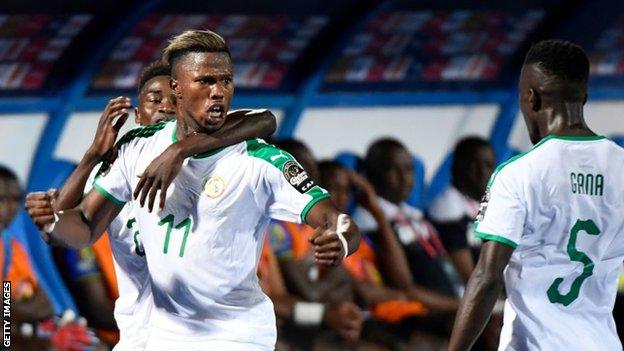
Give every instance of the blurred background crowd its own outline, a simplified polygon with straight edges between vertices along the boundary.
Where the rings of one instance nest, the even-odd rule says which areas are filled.
[[[278,319],[278,350],[406,349],[435,350],[444,348],[463,289],[477,259],[481,242],[472,235],[472,223],[488,180],[497,165],[531,146],[517,106],[517,78],[522,59],[531,43],[546,38],[568,39],[583,45],[590,58],[591,72],[586,116],[590,127],[624,146],[624,2],[613,0],[524,0],[511,3],[446,0],[348,0],[308,2],[273,0],[212,2],[208,5],[192,1],[24,1],[4,0],[0,7],[0,254],[3,281],[11,281],[15,350],[42,350],[52,344],[58,350],[95,346],[108,350],[118,337],[112,309],[118,292],[108,240],[105,236],[92,247],[79,251],[46,246],[23,207],[24,193],[60,187],[92,141],[98,119],[108,100],[121,94],[135,99],[142,68],[158,58],[169,37],[190,28],[212,29],[227,39],[235,66],[235,108],[269,108],[277,118],[277,129],[271,142],[293,154],[315,181],[330,191],[335,206],[352,215],[362,231],[361,247],[339,267],[326,269],[316,266],[308,239],[312,229],[296,223],[273,222],[268,231],[258,274],[263,290],[273,301]],[[500,303],[475,349],[496,350],[502,315]],[[306,321],[295,317],[294,306],[303,302],[323,306],[320,318]],[[618,328],[624,326],[620,296],[615,311]],[[130,120],[122,132],[134,126]]]

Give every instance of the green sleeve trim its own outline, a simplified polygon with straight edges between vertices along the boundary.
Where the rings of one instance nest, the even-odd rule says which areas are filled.
[[[600,135],[580,136],[558,135],[551,134],[551,135],[547,136],[550,138],[563,140],[578,141],[594,141],[606,139],[605,137]]]
[[[312,207],[322,200],[324,200],[330,198],[330,194],[326,192],[315,196],[316,195],[309,194],[313,196],[313,198],[304,208],[301,214],[301,219],[302,223],[306,223],[307,225],[307,216]],[[311,191],[315,190],[313,188]]]
[[[513,249],[517,248],[518,244],[511,240],[501,236],[492,234],[484,233],[479,231],[475,231],[474,234],[477,237],[484,240],[491,241],[495,241],[508,246],[512,248]]]
[[[282,150],[271,144],[265,142],[260,139],[252,139],[246,141],[248,155],[254,157],[259,158],[269,163],[281,171],[282,171],[285,164],[289,161],[295,161],[294,157],[286,151]]]
[[[124,206],[126,202],[120,200],[115,197],[106,190],[96,183],[94,183],[93,186],[100,194],[116,205],[120,207]]]

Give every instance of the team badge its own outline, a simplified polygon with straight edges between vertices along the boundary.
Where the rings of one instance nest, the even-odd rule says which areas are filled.
[[[302,193],[306,192],[315,185],[313,180],[309,178],[307,172],[295,161],[290,160],[285,163],[283,169],[283,173],[287,181],[295,188]]]
[[[203,193],[207,195],[210,198],[216,198],[222,195],[225,190],[226,186],[225,181],[219,176],[212,176],[207,180],[205,184]]]
[[[486,191],[481,200],[478,212],[476,219],[479,222],[483,220],[490,200],[490,189],[488,188],[487,187]]]

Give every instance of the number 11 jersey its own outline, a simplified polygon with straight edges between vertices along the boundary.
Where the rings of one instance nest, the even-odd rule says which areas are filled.
[[[259,287],[257,269],[266,230],[271,218],[285,221],[303,222],[314,204],[329,197],[328,193],[316,185],[291,155],[260,140],[250,140],[187,159],[168,191],[164,209],[159,214],[157,207],[150,213],[146,207],[134,206],[135,214],[149,268],[154,302],[150,322],[152,327],[147,350],[274,350],[276,338],[276,321],[272,303]],[[109,200],[120,204],[131,199],[140,175],[153,159],[176,141],[176,122],[168,122],[132,131],[123,139],[119,157],[108,173],[102,176],[95,182],[94,187]]]
[[[499,350],[622,350],[612,314],[617,289],[617,283],[624,256],[624,150],[604,137],[596,136],[572,137],[551,135],[545,138],[528,151],[500,165],[491,177],[475,223],[475,235],[481,239],[495,241],[512,247],[514,251],[504,273],[507,296]]]

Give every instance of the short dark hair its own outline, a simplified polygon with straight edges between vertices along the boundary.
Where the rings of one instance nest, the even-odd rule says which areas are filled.
[[[171,71],[170,66],[166,63],[162,61],[155,61],[144,67],[141,73],[138,88],[137,93],[140,94],[143,88],[148,81],[155,77],[160,76],[171,76]]]
[[[485,147],[492,148],[491,144],[484,138],[477,136],[469,136],[464,138],[463,138],[456,143],[453,154],[453,161],[451,167],[452,183],[457,186],[457,184],[467,177],[466,173],[478,150]]]
[[[340,163],[336,161],[332,160],[324,160],[318,163],[318,167],[320,175],[320,182],[321,186],[325,186],[329,183],[336,171],[342,170],[346,171],[346,168]]]
[[[405,146],[399,141],[393,138],[381,138],[372,143],[368,149],[364,161],[364,169],[367,177],[375,187],[381,186],[381,183],[384,171],[386,167],[387,153],[392,150],[399,149],[406,150]]]
[[[176,61],[183,56],[192,52],[222,52],[227,53],[229,57],[230,55],[229,47],[223,37],[213,31],[207,30],[188,30],[170,39],[168,46],[163,50],[163,60],[173,68]]]
[[[583,83],[587,83],[589,75],[589,60],[582,47],[572,42],[560,40],[544,40],[533,45],[528,52],[525,58],[524,64],[536,64],[548,74],[568,82]]]
[[[18,178],[14,171],[13,171],[9,168],[3,165],[0,165],[0,179],[8,179],[18,181]]]

